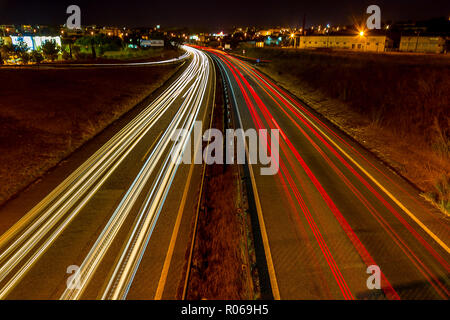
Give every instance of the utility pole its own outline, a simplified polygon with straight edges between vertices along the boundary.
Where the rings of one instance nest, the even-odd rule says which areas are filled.
[[[415,50],[413,51],[417,52],[418,48],[419,37],[420,35],[420,31],[416,32],[416,41]]]
[[[306,12],[303,17],[302,31],[303,35],[306,35],[306,29],[305,31],[306,21]]]

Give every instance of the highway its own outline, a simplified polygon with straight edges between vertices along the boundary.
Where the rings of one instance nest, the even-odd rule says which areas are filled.
[[[450,294],[450,253],[449,220],[420,197],[418,191],[395,174],[364,149],[251,65],[221,51],[205,49],[222,68],[231,96],[231,102],[235,110],[235,121],[242,129],[278,129],[280,140],[279,172],[275,175],[260,175],[261,165],[251,164],[249,168],[255,203],[272,295],[276,299],[448,299]],[[369,289],[367,283],[372,271],[367,272],[369,266],[379,266],[381,287]]]
[[[149,299],[162,298],[164,293],[173,297],[181,277],[185,251],[193,214],[201,173],[201,166],[179,164],[171,159],[181,157],[185,147],[190,147],[189,135],[183,136],[176,129],[186,129],[191,135],[196,119],[208,124],[215,93],[215,69],[205,53],[185,46],[189,59],[176,79],[137,115],[128,121],[106,141],[77,157],[85,159],[71,172],[68,165],[58,168],[0,210],[2,221],[0,228],[0,299],[122,299],[133,297]],[[42,199],[39,195],[46,185],[51,185],[58,181],[58,185]],[[145,276],[145,281],[134,280]],[[69,164],[78,162],[69,158]],[[14,221],[14,217],[23,217],[18,221]]]
[[[192,141],[195,121],[201,120],[206,130],[215,104],[216,71],[223,75],[233,109],[234,124],[243,129],[279,129],[280,144],[278,165],[279,171],[274,175],[261,175],[262,164],[247,165],[261,245],[266,270],[270,295],[275,299],[450,299],[450,227],[448,218],[421,198],[418,191],[380,162],[370,153],[250,64],[220,51],[185,46],[188,56],[182,56],[186,61],[171,82],[165,85],[153,99],[91,141],[49,173],[0,209],[0,299],[173,299],[179,296],[194,219],[204,166],[172,162],[172,157],[179,158]],[[379,270],[381,288],[372,288],[373,280],[371,270]],[[184,136],[176,129],[186,129],[191,135]],[[271,145],[271,136],[267,136],[265,143]]]

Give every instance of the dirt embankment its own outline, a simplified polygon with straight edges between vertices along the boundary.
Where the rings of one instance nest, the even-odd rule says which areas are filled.
[[[17,192],[32,182],[76,149],[130,109],[164,83],[177,69],[176,65],[168,66],[135,67],[88,69],[27,69],[0,69],[0,205]]]
[[[230,300],[255,299],[260,298],[256,260],[253,247],[253,238],[245,191],[242,183],[240,167],[236,165],[226,165],[215,164],[207,166],[198,216],[197,230],[193,250],[189,281],[187,285],[186,300],[198,300],[202,299],[213,300],[221,299]],[[212,127],[224,131],[224,101],[221,81],[218,77],[216,99]],[[179,298],[181,298],[185,283],[182,282],[179,288]],[[189,258],[190,248],[186,254]]]
[[[450,56],[426,55],[379,54],[344,52],[325,52],[285,49],[245,49],[250,57],[270,60],[272,62],[259,65],[260,69],[322,114],[376,154],[424,192],[424,196],[435,203],[444,211],[450,212],[450,84]]]

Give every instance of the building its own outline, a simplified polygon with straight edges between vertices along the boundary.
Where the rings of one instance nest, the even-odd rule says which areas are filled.
[[[446,45],[446,41],[443,37],[413,36],[402,36],[400,42],[400,46],[399,50],[405,52],[431,53],[444,53]]]
[[[387,37],[382,35],[378,36],[342,35],[317,35],[312,36],[301,36],[295,47],[302,49],[328,48],[335,49],[344,49],[369,52],[385,52],[387,49],[392,47],[392,41]]]
[[[120,28],[110,27],[104,27],[100,29],[99,28],[98,33],[103,34],[109,36],[114,36],[118,37],[122,36],[123,33],[121,29]]]
[[[149,40],[141,40],[140,45],[142,47],[164,47],[164,40],[151,39]]]
[[[263,37],[272,36],[277,36],[281,34],[282,33],[280,29],[269,29],[265,30],[260,30],[256,33],[258,37],[259,36],[265,36]]]
[[[0,25],[0,33],[4,36],[6,36],[10,34],[10,33],[14,33],[18,31],[14,25]]]
[[[59,46],[61,46],[61,37],[59,36],[55,37],[47,36],[22,36],[24,37],[16,36],[10,36],[11,42],[13,45],[17,45],[21,42],[24,42],[27,46],[29,50],[29,51],[34,50],[42,46],[45,42],[50,41],[55,41],[55,43]]]

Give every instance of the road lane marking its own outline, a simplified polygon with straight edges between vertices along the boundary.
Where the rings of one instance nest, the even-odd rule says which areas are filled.
[[[306,119],[324,136],[343,154],[367,176],[374,183],[399,207],[415,222],[435,241],[450,255],[450,248],[423,223],[390,192],[382,186],[383,185],[367,171],[355,160],[346,152],[332,139],[319,127],[308,117],[294,104],[288,99],[285,100],[298,111]],[[263,79],[262,80],[266,83],[275,90],[276,90],[272,85]]]
[[[15,273],[4,287],[0,288],[0,298],[6,296],[11,290],[31,268],[36,261],[45,253],[47,248],[51,245],[94,194],[114,171],[122,161],[153,126],[175,100],[173,93],[178,92],[180,87],[184,86],[198,74],[195,70],[199,66],[198,59],[194,58],[192,62],[179,78],[175,81],[137,116],[133,119],[98,150],[47,196],[32,209],[16,224],[7,232],[1,238],[0,246],[6,243],[20,231],[22,235],[0,253],[0,279],[4,279],[18,265],[23,264],[19,271]],[[30,251],[33,255],[28,258]]]
[[[148,155],[151,151],[155,145],[158,141],[158,140],[163,132],[162,130],[155,139],[151,146],[150,146],[148,150],[143,157],[142,156],[141,162],[144,162]]]
[[[365,174],[370,179],[386,194],[390,197],[392,201],[393,201],[414,221],[432,238],[448,253],[450,254],[450,248],[425,225],[410,211],[392,194],[385,188],[368,172],[355,160],[327,135],[319,128],[315,127],[326,137],[327,137],[330,142],[337,148]]]
[[[173,253],[178,235],[179,229],[181,222],[187,197],[187,194],[189,189],[194,167],[195,167],[194,161],[192,161],[187,180],[184,190],[180,206],[178,212],[177,217],[170,241],[168,250],[165,259],[159,282],[157,288],[154,299],[157,300],[161,300],[162,296],[165,286],[171,261],[172,261]],[[202,141],[198,141],[195,150],[200,150],[198,148]],[[215,102],[215,86],[214,84],[213,107]],[[203,124],[207,114],[206,109],[203,119]],[[195,154],[192,158],[195,159]]]
[[[249,169],[251,181],[255,199],[255,203],[257,211],[258,218],[260,225],[261,233],[264,249],[266,256],[268,271],[273,295],[275,300],[279,300],[281,299],[278,285],[274,266],[270,248],[269,242],[262,212],[262,209],[259,196],[257,189],[253,171],[252,165],[253,164],[249,163]],[[232,93],[233,99],[234,100],[239,122],[242,129],[244,129],[241,118],[240,114],[235,97],[234,90],[232,86],[231,81],[224,67],[224,72],[228,79]],[[248,161],[248,149],[246,141],[245,142],[247,159]]]
[[[115,270],[108,283],[108,285],[103,294],[101,299],[125,299],[130,288],[149,241],[155,225],[179,165],[169,164],[171,160],[167,157],[165,161],[152,190],[140,211],[139,215],[139,221],[136,222],[133,229],[133,233],[128,240],[126,248],[122,251],[121,258],[114,268]],[[205,95],[206,86],[209,76],[209,65],[205,63],[204,58],[196,54],[196,60],[199,61],[199,71],[195,72],[194,76],[198,75],[203,81],[194,81],[193,85],[198,89],[192,90],[180,109],[184,117],[188,109],[192,109],[188,116],[183,122],[183,126],[187,125],[190,129],[189,131],[193,130],[193,122],[197,117]],[[183,137],[180,145],[174,144],[169,153],[169,157],[174,152],[180,155],[181,149],[181,144],[186,149],[187,138]],[[158,183],[161,178],[162,184]],[[190,107],[191,102],[195,104]]]
[[[150,158],[146,162],[130,188],[99,237],[80,267],[80,275],[82,279],[82,288],[76,291],[66,290],[60,299],[77,299],[81,297],[83,291],[86,287],[114,238],[127,216],[135,202],[163,154],[170,143],[169,139],[170,133],[181,123],[188,124],[191,118],[196,116],[196,111],[182,122],[195,96],[191,95],[189,99],[185,100],[157,145]],[[145,204],[139,212],[139,219],[134,226],[133,233],[127,244],[127,250],[122,252],[120,263],[116,264],[115,271],[102,298],[112,297],[113,299],[124,298],[135,273],[141,257],[141,248],[145,248],[148,242],[140,231],[144,230],[146,235],[151,233],[153,229],[153,218],[159,216],[160,208],[164,202],[166,193],[172,182],[172,177],[176,171],[173,166],[168,166],[169,157],[165,159],[162,169],[156,178],[155,183],[162,179],[162,183],[158,188],[154,187],[147,197]],[[182,82],[186,86],[197,76],[196,68],[203,68],[199,57],[195,55],[189,77],[187,81]],[[175,100],[169,99],[168,106]],[[139,246],[135,245],[134,239],[139,242]],[[197,101],[204,94],[198,94]],[[181,94],[182,90],[178,90],[176,94]],[[171,149],[173,151],[176,147],[175,143]],[[133,253],[132,259],[127,253]],[[151,230],[146,228],[142,229],[151,225]],[[111,297],[109,288],[113,290]],[[199,76],[204,76],[202,71]]]

